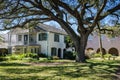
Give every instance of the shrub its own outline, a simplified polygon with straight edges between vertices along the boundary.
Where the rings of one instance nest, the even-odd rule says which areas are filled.
[[[107,58],[112,57],[112,55],[110,54],[105,54],[104,57]]]
[[[47,57],[47,55],[43,53],[38,54],[39,57],[43,57],[43,58]]]
[[[60,58],[56,56],[52,56],[53,61],[54,60],[58,60]]]
[[[18,55],[14,54],[10,55],[9,54],[9,59],[12,60],[18,60]]]
[[[48,59],[49,60],[53,60],[53,57],[52,56],[48,56],[47,60]]]
[[[96,54],[92,55],[92,57],[96,58],[101,57],[101,54],[99,53],[94,53]]]
[[[0,57],[0,61],[5,61],[9,59],[5,57]]]
[[[25,58],[34,58],[39,59],[39,58],[38,54],[34,53],[27,53],[23,54]]]
[[[0,56],[6,56],[8,53],[8,49],[4,48],[0,48]]]
[[[33,53],[23,53],[25,54],[22,53],[20,54],[14,54],[7,56],[10,60],[22,60],[24,58],[33,58],[36,59],[34,58],[39,59],[39,56],[37,54]]]
[[[22,54],[12,54],[7,56],[7,58],[9,58],[11,60],[22,60],[23,57],[24,59],[24,54],[20,53]]]
[[[66,51],[64,54],[64,59],[68,59],[73,60],[75,59],[75,53],[74,53],[70,51]]]

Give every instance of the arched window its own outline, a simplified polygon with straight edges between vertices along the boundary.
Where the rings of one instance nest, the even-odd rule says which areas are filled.
[[[106,51],[103,47],[102,49],[102,52],[105,56],[106,52]],[[97,51],[98,54],[100,52],[100,48],[98,48]]]
[[[119,51],[115,48],[110,48],[108,52],[108,53],[112,55],[117,56],[119,55]]]

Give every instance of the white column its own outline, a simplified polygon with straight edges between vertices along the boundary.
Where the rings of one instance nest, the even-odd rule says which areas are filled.
[[[47,32],[47,56],[51,55],[48,53],[50,53],[49,50],[49,32]]]
[[[61,58],[63,58],[63,50],[65,49],[61,49]]]

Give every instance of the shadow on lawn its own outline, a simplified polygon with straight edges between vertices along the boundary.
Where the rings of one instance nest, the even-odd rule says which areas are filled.
[[[104,62],[96,62],[98,63],[91,62],[87,62],[90,64],[89,67],[92,71],[98,71],[102,74],[100,75],[97,76],[101,77],[105,79],[108,78],[112,80],[119,80],[119,78],[120,77],[116,76],[116,69],[117,71],[120,67],[120,60],[113,60],[115,61],[110,61],[106,62],[102,61]],[[98,67],[96,69],[96,66],[100,66]],[[103,72],[104,73],[102,73],[102,72]],[[107,74],[104,74],[105,73]],[[113,74],[114,74],[114,75],[113,76]]]
[[[118,70],[120,63],[119,65],[118,64],[114,64],[114,63],[119,62],[119,64],[120,62],[120,61],[115,61],[117,62],[104,62],[106,63],[102,62],[98,62],[96,63],[92,62],[88,62],[88,65],[84,64],[86,65],[76,66],[69,66],[65,67],[58,71],[60,73],[56,73],[56,76],[62,76],[60,75],[69,77],[74,78],[84,77],[92,79],[92,80],[96,79],[95,76],[97,76],[99,80],[99,78],[100,78],[108,80],[117,80],[118,78],[115,74],[117,68]],[[75,70],[71,71],[67,70],[69,71],[65,71],[64,69],[68,70],[66,69],[68,68],[73,68],[74,69],[75,67]]]
[[[3,67],[8,66],[29,66],[29,64],[16,63],[0,63],[0,66],[5,66]]]
[[[46,77],[41,77],[37,76],[33,75],[35,76],[27,76],[21,77],[21,76],[13,78],[14,77],[4,76],[0,76],[0,80],[46,80],[50,78]],[[51,77],[51,79],[52,79],[52,78]]]
[[[7,68],[9,69],[5,69],[3,70],[9,74],[30,74],[33,73],[31,74],[35,73],[39,73],[45,70],[45,68]]]
[[[45,67],[41,67],[37,66],[37,67],[20,68],[18,67],[17,69],[17,66],[25,66],[29,66],[29,65],[17,63],[0,63],[0,66],[16,66],[14,69],[14,67],[10,68],[7,68],[3,70],[9,74],[24,74],[25,76],[26,77],[21,76],[23,77],[17,76],[17,77],[1,76],[0,75],[0,79],[5,80],[5,79],[9,79],[20,80],[20,79],[25,80],[35,80],[39,79],[46,80],[52,80],[50,79],[54,80],[56,80],[54,79],[59,80],[57,79],[62,80],[62,77],[66,77],[70,79],[79,78],[81,77],[88,78],[91,80],[97,80],[95,79],[99,80],[99,78],[105,80],[103,79],[110,80],[117,80],[118,78],[114,75],[112,74],[115,74],[115,68],[116,70],[119,66],[118,64],[114,64],[117,62],[95,62],[97,63],[93,62],[89,62],[85,64],[74,63],[70,66],[71,65],[63,66],[65,65],[57,66]],[[37,73],[37,74],[41,73],[44,72],[46,73],[46,75],[37,75],[38,76],[34,75],[30,76],[31,75],[25,75],[28,74]],[[119,62],[120,64],[120,61],[118,61]],[[47,75],[48,74],[49,74],[51,75]],[[57,76],[58,78],[55,77]]]

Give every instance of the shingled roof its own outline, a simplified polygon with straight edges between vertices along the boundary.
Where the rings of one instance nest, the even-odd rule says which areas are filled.
[[[67,35],[67,34],[63,29],[54,27],[55,26],[51,26],[44,24],[39,23],[38,25],[34,27],[34,30],[38,32],[40,31],[44,31],[56,33]],[[26,29],[17,28],[10,31],[13,33],[25,33],[29,31],[30,30]]]
[[[67,34],[63,29],[54,27],[55,26],[51,26],[44,24],[39,24],[37,27],[43,30],[50,32],[62,34]]]

